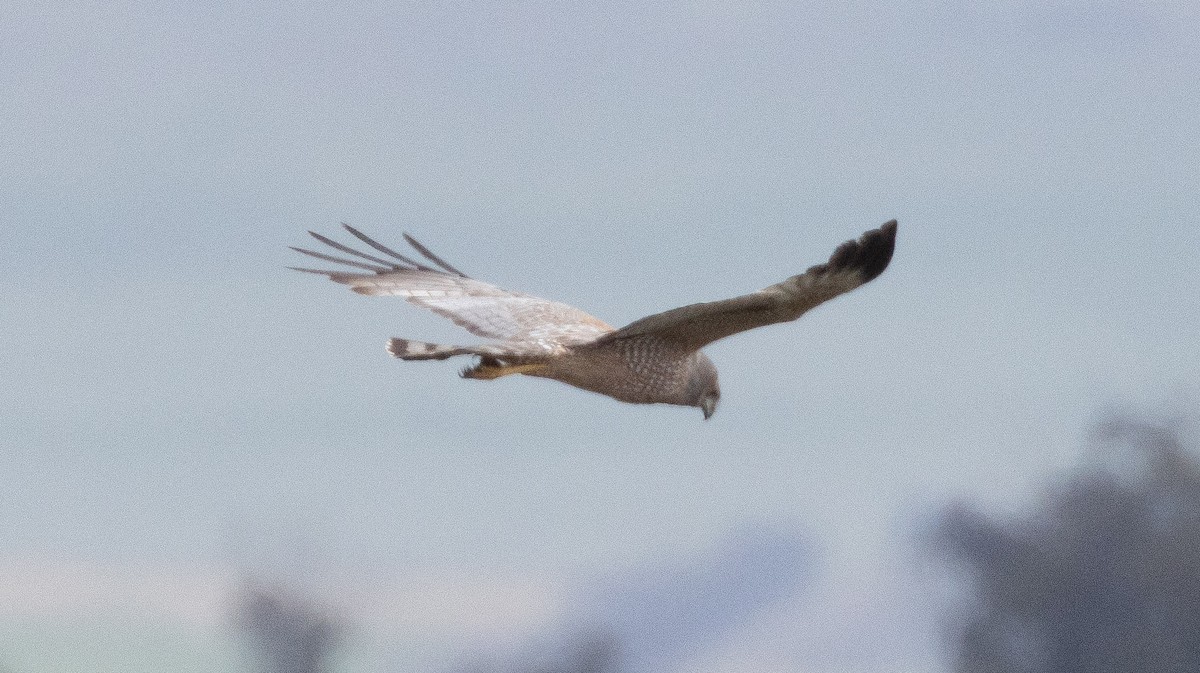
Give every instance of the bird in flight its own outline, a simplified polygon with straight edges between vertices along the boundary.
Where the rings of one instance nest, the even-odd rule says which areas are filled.
[[[553,379],[626,402],[643,404],[660,403],[699,407],[707,420],[714,413],[720,398],[717,369],[700,348],[719,339],[757,327],[795,320],[813,307],[863,285],[881,274],[892,259],[898,222],[892,220],[840,245],[826,262],[759,291],[729,299],[688,305],[645,317],[617,329],[573,306],[503,289],[467,276],[407,234],[403,238],[422,259],[402,255],[346,224],[344,229],[377,254],[364,252],[310,231],[317,241],[354,259],[293,247],[299,253],[360,270],[348,271],[289,267],[296,270],[323,275],[363,295],[398,296],[446,318],[489,342],[476,345],[444,345],[391,337],[386,346],[391,355],[402,360],[440,360],[461,355],[479,358],[460,373],[464,378],[490,380],[515,373]]]

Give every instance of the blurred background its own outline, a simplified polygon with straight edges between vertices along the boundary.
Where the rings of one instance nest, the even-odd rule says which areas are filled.
[[[1196,671],[1200,500],[1193,425],[1200,373],[1197,187],[1200,183],[1200,9],[1183,2],[828,3],[722,2],[605,3],[15,2],[0,8],[0,423],[0,669],[6,673],[65,671],[599,672]],[[746,333],[706,349],[722,373],[723,406],[707,423],[696,409],[630,406],[551,382],[513,377],[485,384],[457,378],[460,363],[398,363],[383,352],[387,336],[459,342],[460,330],[397,300],[363,298],[321,279],[288,271],[309,229],[334,235],[343,220],[390,244],[407,230],[469,275],[578,306],[616,325],[674,306],[751,292],[824,260],[836,245],[895,217],[901,228],[892,268],[874,282],[791,323]]]

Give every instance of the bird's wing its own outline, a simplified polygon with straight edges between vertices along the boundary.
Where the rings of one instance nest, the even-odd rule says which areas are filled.
[[[326,261],[363,269],[366,273],[291,267],[296,270],[324,275],[360,294],[398,296],[447,318],[476,335],[498,340],[544,342],[547,347],[591,341],[614,329],[602,321],[572,306],[500,288],[471,278],[447,263],[407,234],[403,237],[429,264],[418,261],[394,251],[348,225],[343,225],[349,233],[389,259],[357,250],[314,232],[309,232],[315,239],[335,250],[359,259],[351,259],[294,247],[297,252]]]
[[[725,300],[687,305],[640,319],[601,338],[601,342],[637,336],[653,335],[687,349],[698,349],[711,342],[744,331],[770,324],[795,320],[815,306],[858,287],[877,277],[888,266],[894,251],[897,223],[894,219],[877,228],[866,232],[856,241],[848,241],[839,246],[827,262],[757,292]]]

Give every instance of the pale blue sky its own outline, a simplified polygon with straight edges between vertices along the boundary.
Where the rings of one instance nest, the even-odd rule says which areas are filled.
[[[412,576],[450,572],[566,581],[703,550],[749,520],[800,526],[819,544],[834,575],[874,571],[909,521],[951,494],[1013,505],[1078,456],[1088,424],[1108,406],[1194,398],[1200,376],[1197,191],[1200,184],[1200,13],[1186,3],[893,3],[798,7],[793,3],[313,3],[17,3],[0,8],[0,269],[2,473],[0,557],[138,566],[237,565],[263,545],[305,537],[334,565]],[[327,281],[285,271],[308,228],[329,233],[345,220],[387,242],[408,230],[466,272],[497,284],[573,303],[616,325],[668,307],[753,291],[823,260],[838,243],[895,216],[902,225],[893,266],[875,282],[792,323],[742,335],[707,350],[722,372],[723,408],[707,423],[694,408],[634,407],[540,380],[459,381],[457,363],[397,363],[383,352],[386,336],[461,340],[458,330],[397,301],[360,298]]]

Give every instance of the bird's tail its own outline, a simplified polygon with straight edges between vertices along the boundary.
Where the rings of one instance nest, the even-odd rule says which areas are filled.
[[[387,344],[387,351],[394,357],[405,360],[440,360],[459,355],[475,355],[483,357],[498,358],[511,354],[511,349],[503,347],[484,344],[472,346],[461,346],[437,344],[399,338],[390,338]]]

